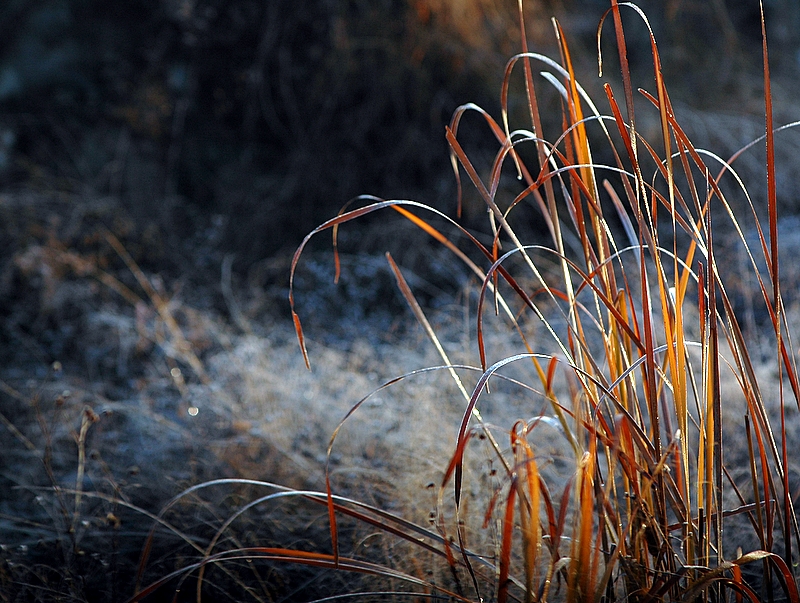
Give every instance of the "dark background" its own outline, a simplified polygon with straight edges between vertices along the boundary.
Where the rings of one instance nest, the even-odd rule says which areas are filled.
[[[237,253],[237,268],[295,246],[311,228],[334,214],[351,198],[362,193],[419,199],[453,214],[454,186],[443,131],[456,106],[475,101],[499,118],[499,88],[506,59],[519,49],[515,1],[478,0],[451,5],[443,0],[268,0],[9,0],[0,7],[0,182],[4,191],[30,189],[73,194],[72,200],[114,196],[142,231],[150,224],[182,238],[215,223],[224,247]],[[758,111],[760,42],[757,1],[704,2],[642,1],[661,45],[667,80],[674,97],[697,107]],[[549,16],[559,16],[578,60],[581,80],[590,88],[595,85],[595,28],[607,1],[552,0],[526,3],[531,49],[556,55]],[[789,0],[767,0],[773,67],[777,75],[797,73],[800,8]],[[625,11],[632,62],[641,86],[652,88],[651,58],[645,32],[632,11]],[[611,78],[616,72],[616,58],[608,53]],[[606,40],[614,38],[609,22]]]

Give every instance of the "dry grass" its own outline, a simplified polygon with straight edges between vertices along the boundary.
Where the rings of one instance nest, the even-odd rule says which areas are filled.
[[[0,584],[28,599],[109,597],[124,600],[354,600],[799,601],[796,568],[800,535],[793,505],[800,472],[789,454],[800,433],[796,419],[800,392],[790,331],[799,309],[783,296],[798,274],[780,267],[777,181],[768,68],[765,61],[765,184],[749,165],[744,182],[765,192],[766,208],[758,211],[737,177],[741,158],[725,163],[691,143],[660,77],[658,48],[652,40],[655,88],[639,93],[631,81],[621,23],[645,17],[613,1],[602,36],[616,36],[623,88],[591,102],[576,82],[564,33],[558,28],[559,61],[528,52],[521,21],[523,52],[510,61],[503,77],[502,106],[511,85],[525,91],[527,122],[512,126],[505,109],[499,121],[472,104],[459,108],[446,132],[455,171],[488,211],[487,233],[478,235],[435,208],[416,202],[367,198],[310,233],[293,258],[291,301],[299,352],[287,327],[258,324],[223,272],[220,290],[237,328],[223,326],[212,311],[196,311],[139,266],[120,239],[105,230],[88,252],[65,247],[55,236],[14,256],[18,273],[40,282],[41,304],[63,312],[60,296],[98,306],[85,327],[97,340],[114,339],[113,355],[90,366],[139,384],[135,397],[112,399],[53,365],[52,373],[23,388],[0,383],[16,414],[0,417],[12,436],[4,478],[34,510],[25,517],[3,511],[0,522],[9,528],[0,568]],[[353,229],[351,222],[383,211],[426,233],[448,256],[431,255],[432,274],[471,274],[471,282],[451,304],[424,310],[415,297],[421,288],[430,297],[437,285],[414,279],[387,254],[387,272],[418,326],[376,309],[386,289],[362,290],[379,276],[370,259],[359,272],[350,256],[324,262],[303,253],[310,238],[322,232]],[[340,310],[354,334],[345,355],[337,338],[323,339],[324,320],[304,331],[299,317],[314,316],[328,292],[317,278],[337,279],[354,296],[369,296],[361,311],[344,301]],[[543,131],[538,105],[542,87],[554,88],[561,100],[560,132]],[[460,140],[479,119],[494,146],[485,165]],[[524,208],[539,211],[550,240],[523,241],[519,233],[530,233]],[[710,123],[709,140],[731,138],[732,125]],[[12,476],[13,466],[38,469]]]
[[[433,208],[413,202],[364,198],[364,206],[329,220],[309,235],[294,255],[293,274],[308,239],[323,230],[334,229],[374,211],[395,210],[446,247],[483,282],[475,318],[480,366],[470,369],[453,365],[391,257],[387,257],[400,289],[465,399],[462,420],[439,491],[434,532],[421,541],[414,529],[361,515],[337,501],[330,478],[326,490],[333,551],[317,555],[314,560],[347,570],[353,559],[340,551],[338,517],[352,515],[425,550],[435,551],[451,568],[450,596],[470,600],[482,598],[544,600],[557,596],[569,601],[725,599],[799,599],[792,568],[800,535],[794,510],[788,451],[793,433],[787,426],[800,404],[800,389],[780,282],[773,114],[766,37],[764,43],[767,215],[758,216],[732,158],[728,163],[694,146],[676,119],[662,75],[655,38],[651,38],[656,87],[634,100],[620,10],[613,1],[611,11],[622,70],[622,96],[605,86],[610,113],[603,116],[576,82],[567,44],[559,25],[560,63],[528,51],[523,33],[523,53],[510,60],[503,83],[503,120],[499,123],[474,104],[459,107],[446,133],[457,177],[469,179],[486,205],[494,238],[481,241]],[[726,286],[730,250],[715,243],[720,221],[738,235],[768,316],[778,388],[769,392],[754,363],[752,346],[744,334]],[[459,142],[462,117],[475,111],[484,118],[500,147],[489,169],[476,165]],[[478,436],[490,443],[489,458],[497,472],[484,509],[477,511],[464,497],[473,487],[467,468],[473,456],[469,442]],[[488,424],[482,414],[505,379],[535,404],[509,430]],[[563,133],[556,138],[543,134],[532,63],[545,67],[544,80],[561,91]],[[536,445],[554,426],[572,453],[572,474],[566,482],[554,482],[538,468],[552,461]],[[521,343],[490,356],[484,342],[486,305],[507,318],[519,331]],[[549,244],[526,244],[516,235],[516,208],[525,202],[539,206],[551,237]],[[531,123],[512,131],[505,111],[510,78],[523,70]],[[660,128],[649,141],[635,127],[634,108],[655,111]],[[462,232],[482,262],[468,255],[424,215]],[[509,163],[528,187],[510,199],[500,181]],[[596,164],[591,141],[605,138],[614,155],[613,165]],[[299,315],[292,314],[307,364],[309,360]],[[541,323],[550,337],[525,333],[530,321]],[[729,200],[738,187],[748,203],[743,211]],[[759,567],[761,579],[745,581],[742,568]],[[529,363],[529,374],[506,374],[510,366]],[[730,442],[747,442],[745,451],[725,452]],[[543,270],[540,255],[552,257],[557,269]],[[444,585],[426,581],[428,592],[443,592]],[[295,551],[283,552],[288,559],[303,562]],[[744,234],[755,228],[755,241]]]

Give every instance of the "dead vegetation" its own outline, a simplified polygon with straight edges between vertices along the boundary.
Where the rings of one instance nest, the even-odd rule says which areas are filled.
[[[512,89],[509,125],[474,106],[460,108],[446,138],[462,179],[475,185],[473,219],[491,217],[481,230],[463,228],[438,206],[363,198],[320,230],[339,226],[340,273],[331,253],[315,251],[296,256],[293,293],[313,371],[307,373],[285,306],[289,258],[271,258],[237,271],[228,252],[230,215],[209,219],[185,212],[176,231],[164,227],[182,206],[165,202],[153,220],[140,219],[119,196],[19,190],[0,195],[2,273],[0,277],[0,420],[6,433],[0,471],[0,600],[317,600],[340,594],[363,600],[410,599],[492,600],[797,600],[793,563],[799,539],[793,507],[800,473],[789,455],[798,434],[792,327],[797,316],[794,218],[778,220],[778,209],[791,210],[792,187],[758,173],[793,164],[793,132],[785,131],[732,163],[752,194],[754,214],[738,186],[700,146],[714,146],[725,158],[756,135],[754,122],[672,105],[663,81],[636,100],[637,131],[632,130],[631,73],[625,70],[603,102],[620,112],[595,116],[570,75],[569,46],[562,40],[559,61],[523,56],[505,77]],[[441,25],[476,48],[508,38],[508,16],[479,1],[473,14],[455,15],[441,2],[417,2],[409,16]],[[560,118],[538,126],[534,99],[540,92]],[[374,245],[388,247],[406,263],[363,255]],[[343,52],[356,52],[346,27],[333,39]],[[394,215],[359,230],[359,221],[379,212]],[[542,79],[527,68],[529,61],[551,73]],[[550,144],[530,133],[557,131]],[[491,138],[469,132],[481,120]],[[534,17],[531,42],[543,35]],[[768,117],[774,96],[761,95]],[[623,22],[640,22],[627,8]]]

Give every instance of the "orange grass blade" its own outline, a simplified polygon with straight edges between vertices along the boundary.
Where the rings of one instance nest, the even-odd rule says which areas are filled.
[[[718,559],[722,562],[722,521],[723,515],[722,444],[722,421],[720,387],[719,345],[716,284],[718,279],[712,230],[711,212],[707,212],[707,223],[708,279],[708,297],[707,304],[709,335],[708,344],[709,378],[709,408],[712,420],[712,446],[708,449],[712,455],[707,461],[711,467],[713,457],[713,475],[710,483],[714,493],[713,509],[717,521],[715,526],[716,544]]]
[[[791,603],[800,603],[800,592],[798,592],[798,586],[790,567],[782,557],[770,553],[768,558],[771,563],[777,567],[778,575],[781,579],[784,587],[784,590]]]
[[[367,574],[405,582],[423,588],[440,592],[456,601],[470,603],[470,599],[398,570],[361,560],[348,558],[336,562],[331,555],[283,548],[259,547],[247,547],[227,551],[210,556],[167,575],[138,592],[125,603],[136,603],[154,593],[174,579],[187,575],[210,564],[220,564],[231,561],[246,560],[251,562],[257,560],[300,564],[305,566],[338,570]]]
[[[306,367],[310,370],[310,363],[301,322],[295,308],[294,289],[294,278],[298,262],[303,251],[311,238],[318,233],[375,211],[392,205],[397,202],[387,201],[378,201],[365,207],[350,211],[329,220],[316,228],[305,237],[295,252],[293,256],[290,268],[289,291],[289,302],[296,334]],[[414,202],[408,202],[418,206]],[[371,200],[376,201],[372,196]]]
[[[432,213],[452,224],[457,229],[474,244],[483,255],[492,261],[496,260],[491,251],[487,250],[472,234],[443,213],[425,204],[407,200],[384,200],[374,197],[365,195],[360,198],[373,202],[368,205],[342,214],[325,222],[316,228],[306,236],[298,247],[293,256],[290,268],[289,295],[289,301],[296,333],[306,367],[310,369],[310,362],[306,346],[304,333],[299,315],[296,311],[294,292],[294,278],[301,255],[311,238],[322,231],[329,229],[379,210],[390,207],[394,208],[438,241],[444,244],[461,259],[466,261],[468,266],[482,279],[484,275],[482,271],[452,244],[448,244],[446,237],[409,212],[400,210],[404,207],[415,207]],[[500,268],[500,273],[518,294],[524,295],[524,291],[504,269]],[[508,309],[507,313],[513,314]]]
[[[763,2],[759,1],[762,41],[764,92],[766,124],[767,182],[769,225],[770,239],[769,270],[773,285],[773,296],[777,314],[780,295],[779,285],[778,254],[777,205],[777,193],[775,167],[774,133],[770,70],[769,64],[767,38],[763,7]]]
[[[766,121],[767,181],[770,243],[770,256],[768,260],[769,272],[773,287],[772,294],[774,306],[773,322],[779,351],[777,356],[780,396],[781,446],[783,470],[783,486],[784,542],[785,550],[784,557],[788,565],[792,566],[792,527],[796,526],[789,487],[787,437],[785,418],[785,406],[782,377],[785,357],[781,354],[783,341],[783,333],[782,314],[783,306],[780,287],[777,216],[777,192],[775,168],[774,131],[771,85],[766,28],[764,15],[763,2],[760,2],[765,107]],[[786,357],[786,372],[792,374],[791,365]],[[800,398],[796,396],[796,401],[800,406]]]
[[[636,146],[635,115],[633,97],[633,90],[630,78],[630,69],[628,60],[627,49],[621,17],[618,0],[611,0],[611,8],[606,11],[599,22],[597,33],[597,48],[599,77],[602,77],[602,67],[601,34],[603,25],[607,16],[611,12],[613,16],[618,53],[620,62],[622,79],[627,113],[630,126],[631,155],[632,163],[638,169]]]
[[[516,494],[517,478],[515,477],[509,487],[506,503],[505,513],[502,522],[502,535],[499,565],[498,586],[497,599],[498,603],[504,603],[508,600],[509,572],[511,561],[511,552],[513,531],[515,527],[514,518],[514,506]]]

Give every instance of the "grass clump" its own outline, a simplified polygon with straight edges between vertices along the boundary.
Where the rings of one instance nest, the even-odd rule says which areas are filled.
[[[442,558],[451,568],[451,588],[462,601],[480,598],[583,601],[616,600],[798,600],[794,569],[799,538],[789,471],[790,429],[800,392],[779,275],[774,134],[766,36],[763,45],[764,67],[768,206],[763,221],[753,205],[751,217],[735,209],[728,197],[748,191],[734,170],[736,155],[728,162],[693,146],[672,110],[655,39],[650,36],[656,88],[635,92],[630,78],[622,15],[627,10],[647,22],[638,7],[613,3],[604,17],[613,21],[622,75],[622,99],[607,83],[604,88],[610,113],[602,114],[576,81],[565,36],[556,22],[560,62],[528,51],[522,24],[523,52],[508,62],[503,85],[501,123],[472,104],[459,108],[446,132],[459,183],[465,175],[486,204],[493,236],[482,240],[433,208],[415,202],[375,200],[326,222],[307,237],[338,226],[377,210],[394,209],[446,247],[482,281],[476,319],[479,367],[454,367],[393,260],[388,259],[401,291],[441,354],[442,361],[466,399],[452,456],[441,480],[432,533],[418,534],[409,526],[355,516]],[[776,398],[767,397],[725,282],[730,250],[717,245],[715,235],[723,221],[739,235],[767,310],[779,385]],[[481,406],[503,379],[544,404],[503,431],[483,420]],[[486,509],[464,509],[465,471],[474,438],[487,440],[497,472]],[[484,175],[458,142],[461,120],[474,111],[486,121],[500,148]],[[551,143],[542,133],[533,63],[544,64],[543,78],[561,92],[563,132]],[[513,324],[521,336],[517,353],[492,359],[484,347],[487,304]],[[538,452],[554,427],[573,456],[573,474],[563,483],[549,483],[541,470],[549,461]],[[539,207],[551,239],[550,244],[526,244],[516,235],[515,208],[529,202]],[[509,81],[520,68],[524,73],[529,125],[512,131],[507,110]],[[326,562],[348,570],[338,545],[340,516],[353,513],[338,501],[329,481],[327,496],[333,548]],[[636,128],[636,111],[656,111],[661,127],[657,140],[646,140]],[[432,221],[444,220],[476,249],[482,262],[473,259]],[[526,186],[509,200],[502,180],[509,164]],[[597,164],[592,143],[606,139],[614,163]],[[525,333],[536,320],[549,332],[549,342]],[[745,442],[746,454],[729,456],[745,466],[731,465],[725,449],[740,447]],[[745,236],[749,223],[758,230],[758,243],[752,250]],[[294,314],[297,333],[308,363],[300,318]],[[469,390],[465,384],[469,373],[478,375]],[[757,256],[763,256],[767,270],[759,272]],[[491,537],[475,536],[480,523]],[[296,267],[305,243],[294,254]]]
[[[635,5],[613,2],[598,26],[598,48],[606,21],[612,21],[621,72],[622,97],[607,83],[604,88],[609,113],[602,113],[577,82],[564,32],[554,23],[561,53],[558,61],[528,51],[520,2],[521,53],[510,59],[504,76],[500,122],[475,105],[460,106],[445,132],[460,189],[465,175],[488,209],[489,235],[475,234],[435,208],[414,201],[362,198],[363,204],[324,223],[307,236],[292,262],[292,276],[310,237],[332,229],[335,247],[340,226],[377,211],[394,210],[450,251],[480,281],[474,319],[475,365],[455,364],[395,261],[386,255],[399,289],[436,350],[441,363],[394,378],[353,406],[330,438],[325,489],[300,492],[262,483],[270,492],[245,507],[291,497],[317,507],[329,527],[330,542],[304,546],[235,546],[217,552],[216,545],[234,518],[225,522],[197,562],[181,571],[203,575],[206,567],[258,560],[368,576],[357,599],[422,598],[458,600],[593,601],[799,601],[795,568],[800,542],[788,453],[797,434],[790,425],[800,402],[800,388],[780,277],[774,136],[766,34],[763,43],[766,132],[767,208],[758,212],[735,168],[736,155],[727,161],[694,146],[673,113],[654,36],[650,35],[655,88],[635,91],[631,82],[622,16],[648,20]],[[371,504],[339,494],[331,455],[341,430],[380,391],[438,372],[448,374],[464,402],[450,453],[431,487],[437,502],[427,522],[403,518],[390,504]],[[761,296],[771,333],[757,338],[743,329],[726,280],[733,253],[743,251]],[[476,112],[488,126],[499,150],[484,170],[458,142],[463,119]],[[537,98],[540,80],[560,91],[563,129],[556,137],[545,138]],[[514,224],[520,208],[529,204],[539,208],[551,240],[526,244],[518,235],[527,226]],[[522,72],[528,124],[513,131],[507,109],[511,80]],[[652,111],[660,124],[659,136],[648,141],[636,127],[636,115]],[[521,399],[528,410],[515,421],[493,410],[503,397]],[[498,346],[493,330],[502,319],[519,335],[519,344]],[[295,328],[307,364],[311,364],[300,319],[290,292]],[[774,375],[765,378],[759,362],[768,340]],[[134,600],[144,599],[174,575],[139,591]],[[506,182],[509,171],[524,185],[517,192]],[[736,248],[718,243],[725,232],[732,232]],[[369,538],[383,543],[377,549],[362,546]],[[595,161],[600,144],[608,165]],[[543,66],[542,81],[534,75],[534,65]]]

